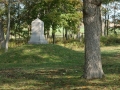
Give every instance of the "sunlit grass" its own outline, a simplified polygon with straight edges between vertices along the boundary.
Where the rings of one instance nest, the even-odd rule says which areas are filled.
[[[27,89],[34,90],[120,90],[120,46],[113,46],[101,47],[101,53],[102,57],[103,69],[105,74],[105,78],[101,79],[90,80],[86,80],[82,78],[80,78],[83,73],[84,59],[84,48],[77,45],[75,46],[74,47],[75,43],[71,44],[64,44],[60,46],[60,44],[58,45],[49,44],[45,45],[25,45],[14,48],[10,48],[8,52],[5,53],[2,49],[0,52],[0,89],[9,89],[14,90],[12,89],[29,90]]]

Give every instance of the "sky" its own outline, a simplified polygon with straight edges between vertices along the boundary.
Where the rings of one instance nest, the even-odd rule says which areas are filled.
[[[107,15],[109,14],[110,15],[109,20],[112,21],[113,21],[113,17],[115,13],[115,18],[120,20],[120,2],[115,2],[113,3],[109,3],[107,6],[103,5],[102,6],[107,9],[107,7],[109,11]],[[116,9],[115,7],[116,5]],[[115,9],[114,10],[114,8],[115,8]],[[104,17],[103,16],[103,18],[104,18]],[[108,17],[107,16],[107,18],[108,18]]]

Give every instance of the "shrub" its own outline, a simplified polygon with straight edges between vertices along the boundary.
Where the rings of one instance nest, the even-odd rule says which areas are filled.
[[[109,35],[111,36],[105,36],[107,37],[103,36],[101,38],[101,44],[104,45],[113,45],[120,44],[120,38],[118,36],[114,35]]]

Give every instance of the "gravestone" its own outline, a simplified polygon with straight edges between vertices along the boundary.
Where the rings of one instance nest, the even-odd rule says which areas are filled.
[[[44,22],[37,18],[37,20],[36,18],[33,22],[32,20],[31,27],[31,36],[29,41],[27,42],[30,44],[47,44],[48,43],[46,39],[45,40],[44,31]]]

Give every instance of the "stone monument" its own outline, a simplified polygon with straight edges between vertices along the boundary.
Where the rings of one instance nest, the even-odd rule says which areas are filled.
[[[44,22],[38,18],[36,19],[33,21],[32,20],[31,27],[31,36],[29,41],[27,42],[30,44],[47,44],[48,43],[46,39],[45,40],[44,31]]]

